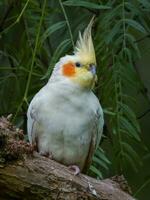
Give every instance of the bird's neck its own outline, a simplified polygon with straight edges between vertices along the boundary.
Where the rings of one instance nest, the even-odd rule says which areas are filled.
[[[52,81],[49,81],[47,84],[48,87],[52,88],[56,91],[58,92],[59,90],[60,94],[70,95],[71,94],[80,96],[81,94],[90,93],[91,91],[91,89],[89,88],[81,87],[80,85],[70,81],[71,80],[64,79],[63,80],[55,81],[56,82]]]

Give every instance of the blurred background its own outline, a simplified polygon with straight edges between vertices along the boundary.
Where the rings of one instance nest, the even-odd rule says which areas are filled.
[[[105,124],[103,137],[100,146],[96,152],[89,173],[90,175],[100,179],[123,174],[127,180],[135,197],[140,200],[149,200],[150,196],[150,0],[135,0],[131,1],[127,0],[69,0],[65,1],[61,0],[1,0],[0,3],[0,116],[6,116],[12,113],[13,115],[12,121],[18,127],[22,128],[26,135],[26,112],[29,104],[32,98],[35,94],[48,80],[55,64],[62,56],[73,53],[74,45],[78,37],[79,30],[82,32],[89,22],[93,15],[95,15],[95,22],[93,28],[93,40],[96,52],[98,81],[94,90],[95,93],[99,98],[103,108],[105,116]]]

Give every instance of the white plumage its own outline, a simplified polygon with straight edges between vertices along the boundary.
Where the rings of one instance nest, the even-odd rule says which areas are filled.
[[[28,119],[28,136],[31,144],[36,144],[38,151],[42,154],[48,154],[52,155],[53,159],[68,166],[71,165],[78,165],[81,171],[85,169],[89,166],[92,157],[97,145],[99,144],[102,133],[104,121],[103,118],[103,111],[97,98],[91,90],[92,84],[95,79],[95,75],[87,67],[92,61],[84,59],[83,63],[82,60],[83,56],[78,55],[66,56],[60,59],[60,60],[56,65],[49,81],[35,96],[32,100],[29,106],[27,115]],[[74,64],[78,62],[82,63],[80,70],[75,66],[75,74],[71,76],[64,76],[62,69],[65,64],[70,62]]]

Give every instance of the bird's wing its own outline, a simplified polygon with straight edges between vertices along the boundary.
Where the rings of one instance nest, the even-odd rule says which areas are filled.
[[[94,153],[98,146],[99,145],[103,130],[104,120],[103,116],[103,112],[100,106],[99,106],[96,111],[94,115],[94,119],[93,117],[92,123],[93,123],[91,127],[92,127],[92,134],[91,141],[89,149],[89,151],[84,167],[83,172],[87,172],[87,171],[89,168],[91,164],[93,155],[94,155]]]
[[[44,98],[47,95],[43,94],[47,92],[44,91],[46,91],[46,87],[43,87],[34,97],[31,102],[28,109],[27,116],[27,124],[28,134],[29,142],[34,145],[36,145],[38,133],[40,130],[40,114],[39,116],[41,106]]]
[[[27,123],[28,135],[29,141],[31,144],[35,144],[36,142],[36,131],[35,126],[38,120],[37,118],[36,111],[33,104],[31,103],[28,110],[27,117],[28,118]]]

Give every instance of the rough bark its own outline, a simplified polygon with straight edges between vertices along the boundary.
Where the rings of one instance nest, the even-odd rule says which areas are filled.
[[[85,199],[89,199],[96,200],[94,199],[107,200],[134,200],[127,192],[125,192],[127,184],[123,181],[121,177],[117,177],[100,181],[82,174],[75,176],[72,173],[67,167],[60,164],[48,158],[43,157],[38,155],[38,153],[33,153],[31,156],[32,149],[30,146],[21,140],[20,141],[21,132],[17,130],[20,136],[16,138],[16,131],[3,117],[3,120],[0,119],[0,185],[0,200],[28,200],[52,200],[61,199],[68,200]],[[12,141],[12,135],[15,135],[14,139]],[[7,136],[11,133],[11,137]],[[2,123],[4,120],[6,124]]]

